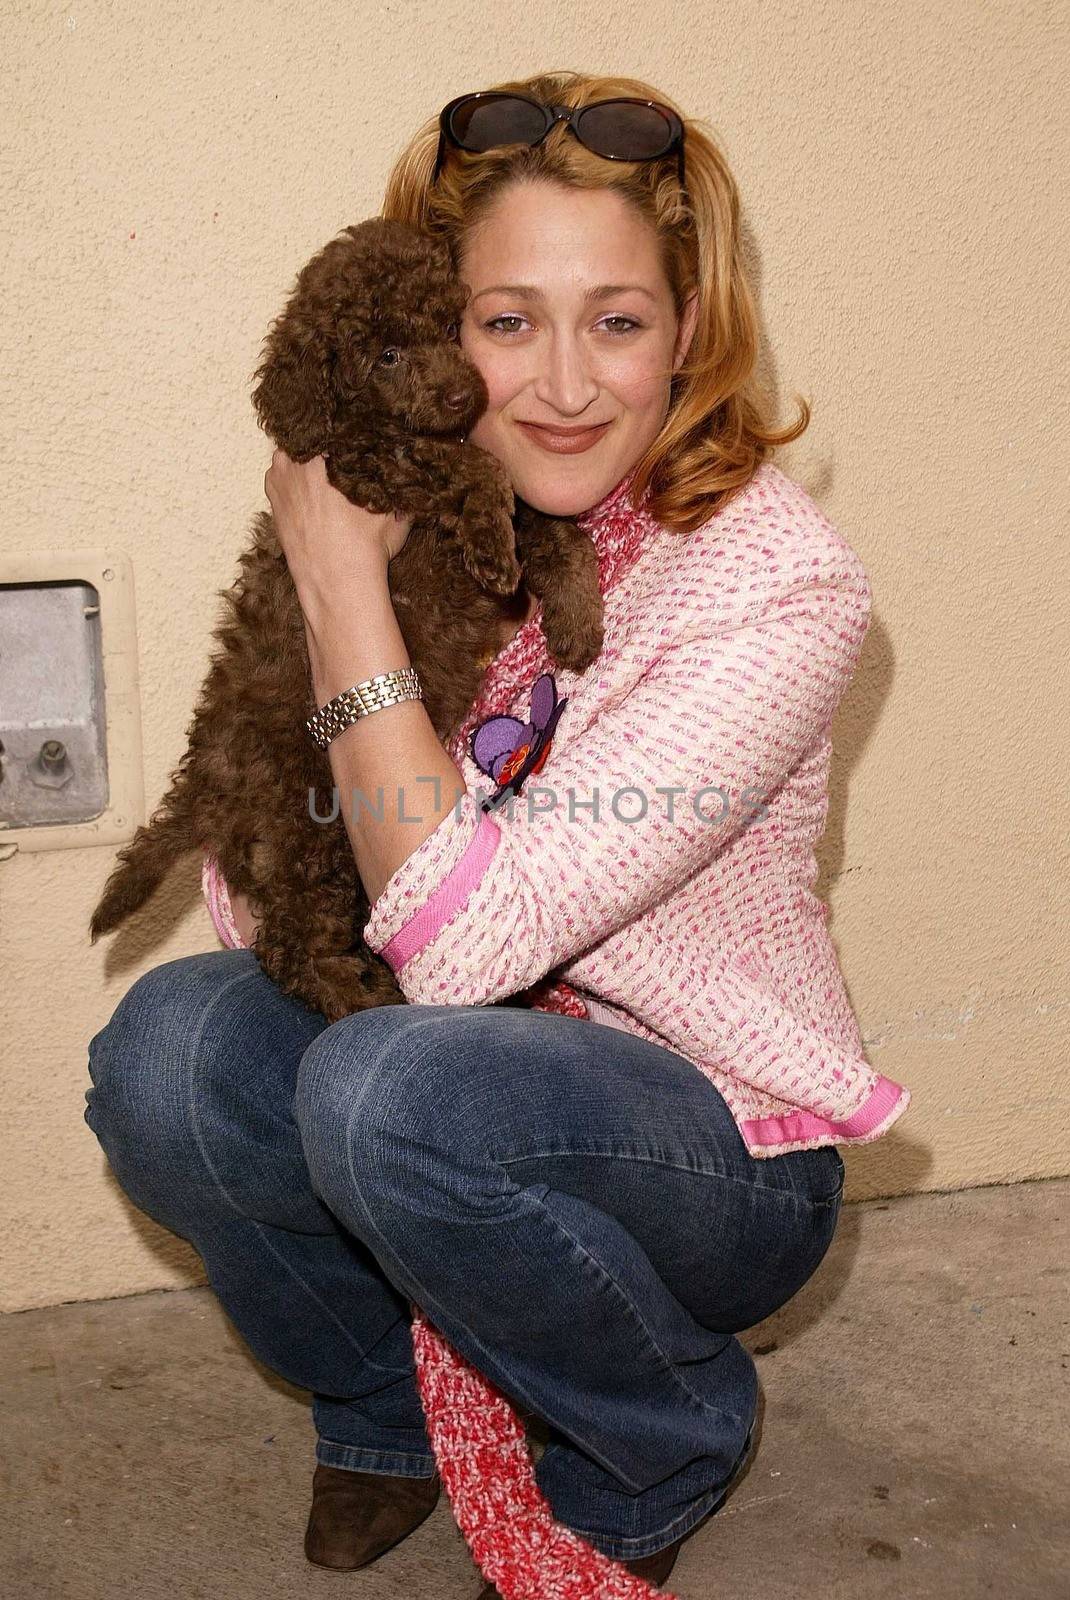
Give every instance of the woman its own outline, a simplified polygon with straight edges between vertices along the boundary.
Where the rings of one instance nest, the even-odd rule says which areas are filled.
[[[775,433],[754,380],[757,322],[740,261],[737,188],[712,139],[640,81],[547,74],[450,103],[399,158],[382,211],[447,237],[470,295],[459,337],[488,384],[490,403],[470,439],[505,462],[518,495],[545,512],[577,516],[598,547],[606,629],[603,653],[584,675],[556,670],[546,655],[535,599],[492,663],[464,728],[446,750],[404,678],[410,664],[390,600],[386,568],[409,532],[405,520],[356,509],[327,483],[322,457],[300,466],[276,450],[265,485],[302,605],[318,706],[377,673],[398,673],[396,698],[336,731],[327,748],[340,795],[386,796],[382,817],[355,801],[341,808],[371,912],[364,938],[392,967],[409,1004],[363,1011],[334,1024],[280,993],[242,947],[169,962],[141,977],[91,1044],[87,1118],[133,1203],[196,1245],[223,1306],[259,1358],[312,1394],[318,1446],[305,1554],[321,1566],[366,1566],[431,1512],[440,1484],[413,1365],[416,1308],[473,1367],[550,1429],[535,1479],[558,1524],[651,1583],[667,1578],[681,1542],[717,1507],[746,1458],[759,1393],[753,1361],[735,1335],[775,1312],[811,1277],[834,1237],[845,1170],[836,1146],[880,1137],[907,1106],[909,1093],[868,1066],[813,882],[827,799],[830,721],[854,670],[869,618],[870,589],[858,558],[801,488],[765,458],[809,421]],[[482,1598],[545,1593],[548,1543],[477,1544],[479,1476],[450,1484],[452,1505],[488,1579]],[[470,742],[476,728],[516,716],[517,741],[492,798]],[[253,909],[229,898],[208,861],[205,886],[224,942],[248,946],[257,931]],[[561,707],[556,726],[528,716],[540,678]]]

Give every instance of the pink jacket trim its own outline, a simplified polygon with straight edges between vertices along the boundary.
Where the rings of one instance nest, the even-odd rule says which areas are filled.
[[[500,841],[501,831],[489,813],[485,813],[468,846],[452,870],[415,914],[398,931],[379,952],[395,973],[423,949],[466,902],[488,868]]]
[[[809,1112],[801,1111],[788,1115],[746,1120],[740,1123],[740,1131],[749,1146],[777,1145],[833,1136],[838,1138],[860,1140],[873,1136],[896,1117],[910,1099],[910,1093],[904,1087],[884,1075],[877,1075],[875,1086],[862,1106],[848,1118],[837,1121],[823,1118]]]
[[[223,944],[231,948],[246,948],[235,922],[227,884],[219,870],[217,860],[209,854],[203,857],[201,880],[202,892],[218,936]]]

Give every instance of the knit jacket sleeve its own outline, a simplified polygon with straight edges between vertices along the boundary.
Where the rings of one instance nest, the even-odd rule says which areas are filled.
[[[220,941],[229,948],[246,948],[234,918],[228,886],[215,857],[210,853],[205,853],[202,858],[201,885],[204,899]]]
[[[429,1004],[489,1004],[520,991],[638,917],[702,868],[742,830],[827,729],[855,667],[869,620],[871,592],[862,564],[848,546],[826,547],[787,567],[757,570],[729,625],[713,629],[699,618],[683,627],[618,703],[611,702],[570,743],[562,739],[570,707],[565,706],[540,782],[495,811],[485,811],[469,790],[391,876],[372,905],[363,938],[390,965],[408,1001]]]

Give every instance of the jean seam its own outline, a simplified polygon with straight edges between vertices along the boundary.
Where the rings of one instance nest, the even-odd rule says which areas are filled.
[[[360,1458],[364,1460],[374,1459],[383,1465],[379,1467],[346,1467],[339,1470],[374,1471],[378,1470],[387,1475],[410,1476],[416,1478],[432,1477],[438,1469],[437,1461],[433,1453],[429,1455],[416,1452],[394,1450],[345,1444],[319,1434],[316,1446],[316,1460],[321,1461],[321,1454]],[[431,1473],[412,1473],[404,1470],[405,1464],[416,1463],[424,1466],[430,1461],[432,1468]],[[401,1467],[402,1471],[394,1474],[389,1470],[394,1467]],[[323,1465],[335,1465],[329,1461]]]
[[[442,1327],[438,1314],[445,1310],[408,1269],[376,1226],[366,1204],[352,1164],[352,1129],[361,1111],[360,1105],[354,1107],[344,1131],[346,1168],[350,1181],[350,1198],[361,1210],[367,1227],[377,1241],[375,1253],[381,1260],[384,1256],[395,1264],[394,1270],[401,1269],[401,1275],[416,1285],[418,1293],[410,1297],[427,1318],[441,1331]],[[588,1442],[576,1439],[576,1443],[584,1450],[606,1471],[619,1478],[631,1490],[641,1493],[641,1486],[622,1476],[617,1468],[603,1458],[600,1452]],[[532,1414],[539,1414],[539,1403],[511,1375],[507,1386],[514,1400],[529,1408]],[[497,1360],[495,1353],[471,1329],[464,1325],[473,1346],[493,1362]],[[436,1049],[433,1040],[425,1055]],[[551,1222],[556,1220],[542,1207]],[[448,1311],[445,1320],[452,1320]]]
[[[440,1313],[445,1310],[401,1261],[375,1224],[365,1203],[352,1168],[350,1131],[356,1112],[346,1130],[346,1161],[351,1183],[350,1199],[363,1213],[367,1229],[376,1239],[375,1254],[380,1258],[385,1257],[393,1263],[395,1274],[400,1266],[400,1276],[408,1279],[417,1286],[418,1293],[410,1296],[430,1322],[441,1332],[443,1321],[451,1320],[448,1313],[440,1320]],[[538,1404],[519,1382],[510,1378],[509,1389],[512,1396],[534,1414],[538,1414]],[[495,1353],[465,1324],[465,1330],[474,1347],[494,1361]],[[620,1474],[584,1441],[582,1447],[607,1471]],[[628,1480],[621,1480],[627,1482],[629,1488],[638,1490],[640,1486],[633,1484]]]
[[[635,1557],[634,1545],[649,1546],[652,1540],[660,1541],[652,1551],[645,1548],[637,1552],[640,1557],[650,1553],[659,1553],[670,1542],[678,1541],[719,1508],[736,1483],[748,1458],[752,1458],[754,1453],[753,1443],[754,1421],[752,1420],[742,1450],[723,1481],[701,1495],[667,1525],[644,1535],[607,1535],[602,1531],[569,1524],[573,1531],[602,1549],[607,1545],[612,1547],[605,1552],[618,1561]]]
[[[571,1530],[616,1560],[641,1559],[646,1553],[658,1553],[690,1531],[725,1497],[724,1487],[710,1491],[668,1524],[652,1533],[640,1536],[612,1536],[608,1539],[602,1531],[568,1525]],[[667,1534],[671,1537],[663,1544],[658,1544],[653,1552],[643,1550],[635,1555],[632,1547],[638,1545],[648,1546],[651,1541],[664,1539]],[[611,1552],[603,1549],[606,1544],[612,1544]]]
[[[592,1156],[664,1167],[696,1176],[721,1180],[755,1190],[763,1195],[772,1195],[797,1204],[809,1205],[814,1208],[832,1203],[843,1191],[827,1200],[816,1200],[793,1190],[789,1191],[770,1185],[740,1177],[727,1172],[685,1166],[678,1162],[608,1149],[558,1149],[533,1151],[495,1158],[504,1168],[511,1163],[544,1157],[553,1158],[557,1156]]]
[[[704,1411],[711,1411],[739,1422],[743,1420],[723,1407],[705,1401],[691,1390],[681,1377],[673,1364],[657,1342],[645,1320],[632,1303],[627,1293],[614,1276],[587,1249],[550,1210],[539,1197],[529,1190],[530,1194],[552,1226],[558,1228],[616,1291],[628,1312],[642,1329],[650,1348],[655,1352],[670,1376],[687,1396]]]
[[[694,1405],[741,1424],[743,1419],[722,1407],[704,1401],[689,1388],[658,1344],[644,1320],[635,1309],[626,1293],[617,1281],[568,1230],[537,1197],[533,1195],[541,1213],[552,1229],[557,1229],[575,1246],[619,1296],[627,1312],[643,1330],[649,1346],[671,1378]],[[413,1283],[419,1283],[380,1232],[371,1216],[352,1165],[352,1128],[362,1109],[358,1105],[353,1110],[345,1128],[345,1157],[351,1185],[351,1198],[360,1206],[368,1226],[380,1242],[377,1251],[383,1249]],[[608,1471],[634,1491],[641,1492],[641,1486],[622,1477],[619,1469],[604,1459],[584,1440],[579,1446]],[[511,1391],[537,1414],[538,1406],[533,1396],[527,1394],[514,1380],[510,1379]],[[439,1304],[419,1285],[419,1302],[431,1321],[436,1320],[430,1308]],[[466,1325],[466,1331],[475,1345],[494,1359],[494,1354]],[[429,1051],[436,1047],[432,1042]]]
[[[218,1191],[235,1213],[259,1232],[269,1252],[340,1331],[358,1353],[361,1361],[377,1371],[399,1377],[409,1374],[410,1369],[385,1367],[366,1354],[347,1327],[303,1278],[276,1249],[263,1224],[242,1212],[225,1186],[209,1154],[202,1132],[197,1108],[192,1067],[195,1051],[189,1051],[188,1091],[187,1103],[193,1131],[201,1157]],[[236,985],[256,976],[255,971],[240,974],[218,990],[202,1014],[194,1042],[199,1043],[208,1019],[218,1003]]]

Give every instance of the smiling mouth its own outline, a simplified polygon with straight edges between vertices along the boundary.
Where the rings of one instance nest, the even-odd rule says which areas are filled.
[[[519,425],[537,428],[543,431],[566,437],[576,436],[587,433],[599,428],[607,426],[610,419],[597,423],[564,427],[556,425],[541,424],[521,419]]]

